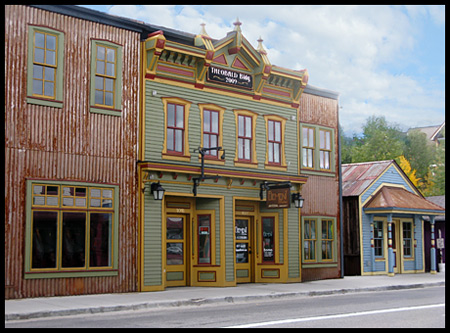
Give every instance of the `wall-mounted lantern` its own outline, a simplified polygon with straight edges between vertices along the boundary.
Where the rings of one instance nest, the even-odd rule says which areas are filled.
[[[303,207],[304,199],[301,195],[300,193],[293,193],[292,196],[292,203],[293,201],[296,208],[301,208]]]
[[[164,195],[165,189],[161,186],[159,180],[158,183],[152,183],[151,186],[151,194],[153,194],[155,200],[162,200]]]

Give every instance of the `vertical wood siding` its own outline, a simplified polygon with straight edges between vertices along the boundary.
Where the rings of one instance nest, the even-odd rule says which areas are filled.
[[[136,163],[138,103],[139,35],[136,33],[22,5],[5,6],[5,298],[12,298],[136,291],[137,224],[136,211]],[[119,276],[107,277],[37,279],[24,279],[25,204],[26,178],[39,178],[51,180],[71,180],[85,182],[118,184],[120,193],[119,218]],[[46,27],[64,32],[65,41],[64,52],[63,107],[59,108],[28,104],[26,100],[27,74],[28,24]],[[89,113],[91,38],[107,40],[123,46],[122,113],[121,117]]]

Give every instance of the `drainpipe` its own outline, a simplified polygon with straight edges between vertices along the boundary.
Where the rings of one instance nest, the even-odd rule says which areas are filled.
[[[341,158],[341,147],[340,130],[339,121],[338,123],[338,174],[339,180],[338,178],[339,188],[339,209],[340,231],[340,246],[341,268],[341,278],[344,278],[344,256],[343,249],[344,251],[343,238],[343,210],[342,187],[342,181]]]

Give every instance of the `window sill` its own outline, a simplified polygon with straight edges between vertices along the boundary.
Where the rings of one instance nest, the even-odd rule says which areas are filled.
[[[179,161],[190,162],[191,161],[191,157],[190,155],[172,154],[166,153],[162,153],[162,159],[173,160]]]
[[[122,111],[118,109],[114,109],[90,106],[90,112],[93,113],[108,115],[117,116],[122,116]]]
[[[63,101],[58,101],[51,99],[47,99],[35,97],[27,97],[26,101],[27,101],[28,104],[33,104],[37,105],[53,107],[58,108],[62,108],[63,106]]]
[[[51,278],[61,278],[84,277],[91,277],[114,276],[118,275],[118,269],[110,269],[108,270],[95,270],[85,271],[87,270],[81,271],[43,271],[29,272],[25,272],[24,277],[26,279]]]
[[[249,168],[253,168],[257,169],[258,167],[258,163],[256,162],[249,162],[239,161],[235,161],[234,164],[234,166],[239,167]]]

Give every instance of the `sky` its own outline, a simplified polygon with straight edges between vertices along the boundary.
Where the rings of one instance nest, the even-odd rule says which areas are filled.
[[[201,33],[201,23],[205,23],[206,32],[214,39],[221,39],[234,29],[233,22],[239,19],[244,36],[255,49],[261,36],[271,64],[295,70],[307,69],[309,74],[308,84],[339,93],[339,117],[341,126],[347,136],[361,135],[363,127],[370,116],[384,116],[387,122],[404,130],[415,127],[439,125],[445,121],[445,6],[441,5],[148,5],[82,5],[96,10],[194,34]]]

